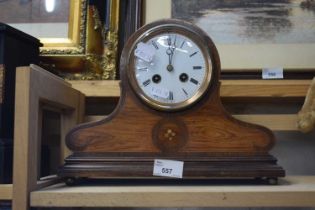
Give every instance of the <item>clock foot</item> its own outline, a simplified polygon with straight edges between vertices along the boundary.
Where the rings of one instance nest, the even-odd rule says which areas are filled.
[[[82,182],[81,181],[85,179],[86,178],[80,177],[66,177],[65,180],[65,184],[69,186],[73,186],[78,184]]]
[[[278,183],[278,178],[267,178],[267,180],[268,184],[273,185],[277,185]]]
[[[277,185],[278,183],[278,178],[274,177],[255,177],[255,178],[254,180],[258,182],[267,184],[272,185]]]

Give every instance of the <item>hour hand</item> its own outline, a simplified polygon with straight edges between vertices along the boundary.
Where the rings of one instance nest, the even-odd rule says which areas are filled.
[[[173,52],[171,48],[170,47],[166,50],[166,54],[168,55],[169,60],[169,64],[167,65],[167,69],[170,73],[173,69],[172,62],[173,55]]]
[[[168,36],[167,41],[168,45],[168,49],[166,51],[167,56],[168,54],[169,59],[169,63],[167,67],[167,69],[169,72],[173,71],[172,61],[174,50],[175,49],[172,45],[172,41],[170,36]]]

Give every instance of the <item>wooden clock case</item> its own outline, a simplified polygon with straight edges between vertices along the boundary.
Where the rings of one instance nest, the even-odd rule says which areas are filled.
[[[220,62],[217,50],[210,38],[199,29],[185,22],[174,20],[162,20],[145,26],[136,32],[128,41],[123,50],[120,63],[121,79],[121,96],[118,106],[112,114],[100,121],[83,124],[76,127],[69,132],[66,138],[67,147],[74,153],[66,158],[64,166],[59,169],[59,176],[67,178],[70,184],[76,177],[97,178],[114,178],[161,179],[152,175],[154,159],[164,159],[184,161],[183,179],[241,178],[261,178],[276,181],[278,177],[284,176],[284,170],[276,164],[277,160],[267,152],[273,147],[275,141],[273,133],[268,129],[264,127],[240,121],[232,117],[223,107],[220,100],[219,90]],[[137,95],[132,88],[127,76],[131,51],[138,37],[149,28],[171,23],[182,24],[192,28],[199,33],[209,49],[212,66],[212,77],[210,85],[200,100],[190,107],[180,111],[170,112],[154,110],[145,104]]]

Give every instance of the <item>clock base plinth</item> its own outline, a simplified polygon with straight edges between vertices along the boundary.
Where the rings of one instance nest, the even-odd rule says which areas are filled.
[[[153,176],[153,169],[154,159],[163,159],[184,161],[184,166],[183,179],[244,179],[270,180],[270,184],[276,184],[277,178],[285,176],[285,172],[281,167],[277,165],[277,161],[272,155],[253,155],[243,156],[239,155],[211,156],[196,155],[192,154],[186,156],[184,155],[171,156],[158,154],[156,155],[146,155],[140,154],[128,155],[124,154],[123,156],[113,154],[93,153],[74,153],[65,160],[65,164],[59,171],[59,177],[69,178],[70,182],[77,178],[93,178],[116,179],[159,179],[164,178]]]

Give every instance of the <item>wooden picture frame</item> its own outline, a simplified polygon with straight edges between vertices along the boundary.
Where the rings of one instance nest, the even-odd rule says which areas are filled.
[[[310,44],[239,44],[216,44],[221,58],[222,72],[257,72],[263,68],[278,67],[282,67],[287,72],[315,72],[315,42]],[[145,23],[148,23],[158,19],[169,18],[171,17],[171,0],[164,0],[158,1],[150,0],[146,0],[144,13]]]
[[[74,126],[83,121],[84,111],[84,103],[85,97],[80,91],[73,89],[69,83],[54,75],[35,65],[31,65],[24,67],[18,67],[16,77],[15,112],[14,139],[14,144],[17,145],[14,149],[13,180],[13,209],[28,209],[29,201],[29,193],[34,190],[42,186],[46,186],[56,182],[56,179],[48,179],[45,181],[38,181],[39,175],[39,170],[38,165],[40,158],[40,145],[42,118],[43,110],[46,109],[58,110],[61,115],[61,143],[60,147],[61,153],[60,162],[70,153],[65,147],[65,137],[68,131]]]

